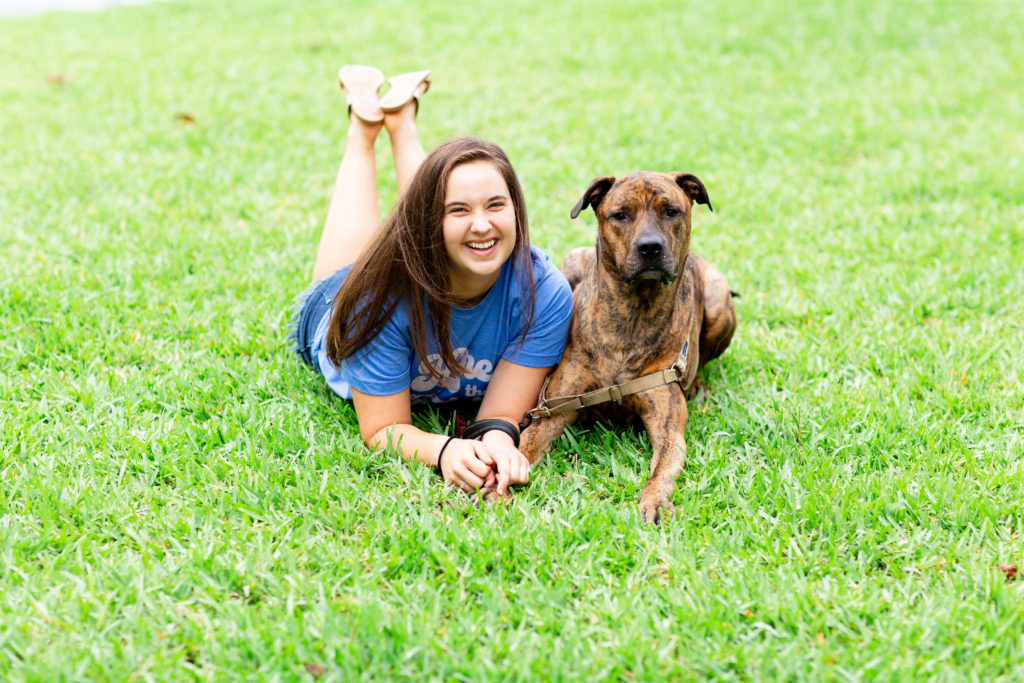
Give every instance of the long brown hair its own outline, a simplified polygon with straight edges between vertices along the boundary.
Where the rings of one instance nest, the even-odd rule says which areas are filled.
[[[406,306],[414,354],[436,380],[442,379],[441,373],[427,359],[428,340],[426,318],[430,318],[430,338],[448,372],[454,376],[468,371],[456,359],[451,339],[451,306],[457,302],[451,292],[448,260],[443,234],[445,191],[448,179],[454,168],[470,162],[485,161],[493,164],[503,178],[509,192],[516,216],[516,243],[511,255],[525,295],[522,299],[526,328],[532,323],[535,302],[527,216],[522,188],[509,159],[498,145],[473,137],[460,137],[443,144],[427,156],[400,197],[394,211],[354,263],[335,299],[326,340],[327,357],[337,365],[353,355],[379,334],[400,303]]]

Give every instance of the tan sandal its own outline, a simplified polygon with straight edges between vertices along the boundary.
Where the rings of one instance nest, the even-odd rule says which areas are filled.
[[[339,70],[338,75],[339,83],[345,95],[350,113],[354,113],[361,120],[368,123],[378,123],[383,121],[384,115],[379,98],[378,92],[385,79],[383,73],[374,67],[355,65],[346,65]]]
[[[380,101],[380,107],[383,111],[388,113],[397,111],[401,109],[412,100],[416,101],[418,110],[418,98],[429,89],[431,82],[430,77],[432,73],[428,70],[423,71],[412,72],[392,77],[387,80],[390,88]]]

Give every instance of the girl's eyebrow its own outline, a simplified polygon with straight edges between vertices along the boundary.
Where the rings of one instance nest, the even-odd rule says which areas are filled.
[[[506,194],[499,194],[486,199],[485,202],[489,203],[498,200],[507,200],[511,198]],[[446,207],[458,205],[463,204],[469,204],[469,202],[458,200],[453,200],[451,201],[446,201],[444,205]]]

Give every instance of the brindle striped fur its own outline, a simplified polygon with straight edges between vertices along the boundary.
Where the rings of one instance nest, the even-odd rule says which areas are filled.
[[[651,473],[641,495],[639,507],[643,520],[658,523],[663,515],[675,513],[669,499],[686,454],[684,434],[688,419],[686,396],[696,394],[698,368],[725,351],[736,327],[736,312],[726,280],[715,267],[689,251],[692,203],[711,204],[703,184],[695,175],[684,173],[635,173],[624,177],[595,179],[572,212],[573,218],[590,205],[598,217],[597,247],[575,249],[567,255],[561,269],[574,289],[574,308],[568,343],[546,392],[549,397],[577,394],[615,384],[670,366],[688,338],[690,351],[684,390],[676,383],[624,398],[621,405],[588,409],[601,417],[622,418],[623,412],[639,417],[648,433],[653,450]],[[537,462],[576,414],[572,413],[538,420],[523,433],[521,449],[533,463]]]

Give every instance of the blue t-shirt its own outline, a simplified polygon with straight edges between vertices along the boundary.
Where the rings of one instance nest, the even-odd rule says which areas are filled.
[[[533,285],[536,292],[532,325],[523,337],[525,321],[521,303],[525,295],[511,257],[503,264],[498,279],[482,300],[470,308],[451,307],[451,337],[456,358],[470,372],[457,376],[450,375],[429,340],[427,362],[439,370],[444,378],[441,382],[429,374],[423,361],[415,356],[405,307],[400,303],[377,337],[338,367],[326,357],[325,339],[331,312],[325,313],[317,328],[311,349],[330,388],[344,398],[352,398],[351,387],[370,395],[391,395],[409,388],[412,403],[440,403],[464,399],[481,399],[499,359],[504,358],[515,364],[531,367],[554,366],[560,359],[567,339],[573,296],[565,278],[542,251],[532,247]],[[429,315],[425,328],[430,329]]]

